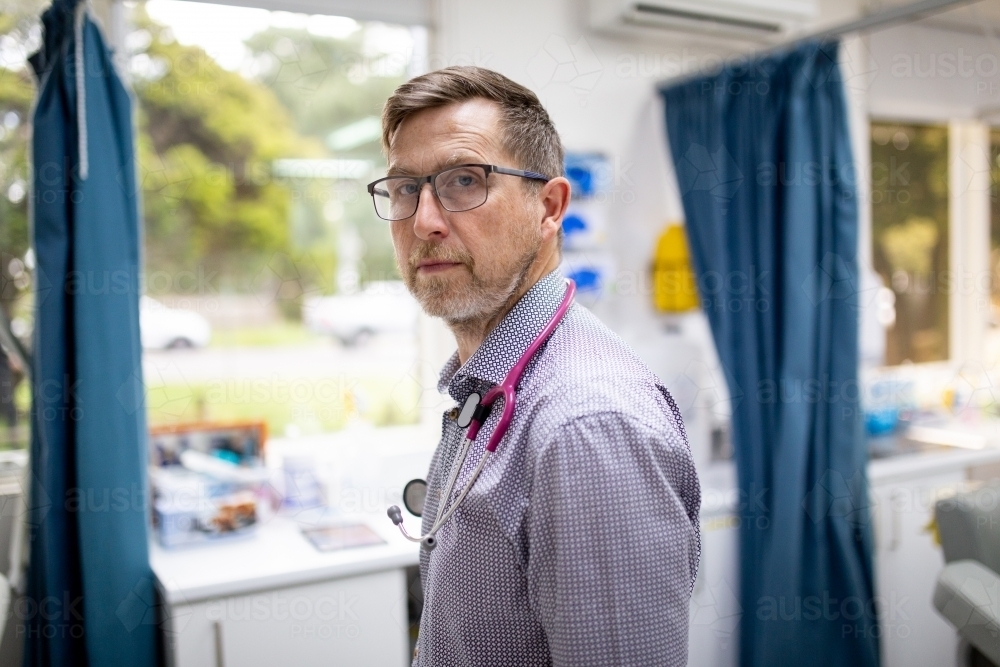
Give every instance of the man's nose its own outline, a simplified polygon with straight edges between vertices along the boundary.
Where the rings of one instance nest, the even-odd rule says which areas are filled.
[[[414,215],[414,234],[422,240],[442,239],[448,236],[449,232],[448,224],[444,217],[444,212],[440,203],[435,196],[431,184],[425,183],[422,187],[416,211]]]

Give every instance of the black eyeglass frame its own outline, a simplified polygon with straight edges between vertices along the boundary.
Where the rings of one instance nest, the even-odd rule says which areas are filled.
[[[445,210],[452,212],[463,212],[475,209],[485,204],[488,199],[489,188],[488,178],[491,173],[516,176],[533,180],[548,182],[552,179],[540,173],[527,170],[522,170],[487,164],[468,163],[451,166],[429,175],[411,177],[398,175],[384,177],[368,184],[367,191],[371,196],[376,213],[379,218],[390,222],[404,220],[415,215],[419,204],[419,199],[425,183],[430,184],[435,197]],[[478,167],[484,170],[487,183],[487,192],[483,202],[473,207],[459,211],[453,211],[444,204],[438,194],[434,179],[443,173],[453,170],[467,167]],[[375,203],[375,189],[378,184],[388,180],[407,178],[417,183],[417,198],[413,213],[403,218],[391,219],[382,217],[378,211],[378,207]]]

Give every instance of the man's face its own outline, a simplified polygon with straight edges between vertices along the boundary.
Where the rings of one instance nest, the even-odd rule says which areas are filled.
[[[449,212],[439,204],[429,184],[424,184],[416,213],[409,218],[390,223],[398,266],[406,284],[427,313],[454,324],[481,320],[497,313],[522,284],[542,244],[541,219],[537,199],[518,177],[491,174],[488,179],[488,199],[482,206],[465,212]],[[520,168],[500,145],[499,106],[485,99],[475,99],[438,108],[423,110],[406,119],[395,134],[389,153],[389,175],[423,176],[456,165],[474,163]]]

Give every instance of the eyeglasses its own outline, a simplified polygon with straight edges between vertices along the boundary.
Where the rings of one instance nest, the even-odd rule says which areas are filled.
[[[548,182],[549,178],[540,173],[484,164],[465,164],[446,169],[431,175],[415,177],[403,176],[391,176],[374,181],[366,187],[372,197],[377,215],[386,221],[397,221],[411,217],[416,213],[421,192],[425,183],[431,183],[434,194],[443,207],[450,212],[462,212],[474,209],[484,204],[488,196],[488,176],[492,173],[516,176],[533,180]]]

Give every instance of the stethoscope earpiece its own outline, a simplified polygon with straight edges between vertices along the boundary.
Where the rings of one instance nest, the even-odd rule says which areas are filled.
[[[402,524],[403,518],[400,510],[398,506],[392,505],[394,506],[389,507],[387,511],[388,516],[393,523],[398,526]]]

